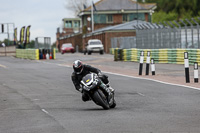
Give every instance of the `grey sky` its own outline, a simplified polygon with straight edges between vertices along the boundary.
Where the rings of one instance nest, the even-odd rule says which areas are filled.
[[[31,25],[30,32],[30,40],[35,40],[36,37],[51,37],[51,43],[54,43],[56,40],[56,33],[57,27],[60,27],[62,23],[62,19],[65,18],[73,18],[75,17],[73,12],[69,10],[66,9],[65,5],[67,4],[66,0],[0,0],[0,6],[1,4],[0,11],[0,23],[14,23],[17,28],[18,41],[20,35],[20,31],[23,26],[26,26]],[[0,34],[0,40],[4,40],[8,36],[5,34]],[[99,0],[93,0],[95,2]]]
[[[66,1],[67,0],[0,0],[1,5],[0,10],[0,23],[14,23],[18,30],[17,35],[18,33],[18,39],[19,41],[19,36],[21,28],[21,27],[31,25],[30,32],[31,32],[30,39],[34,41],[36,37],[51,37],[51,41],[52,43],[56,41],[56,31],[57,27],[61,26],[62,22],[62,19],[68,17],[74,17],[72,12],[67,10],[65,7]],[[0,40],[4,40],[7,35],[4,35],[0,34]]]

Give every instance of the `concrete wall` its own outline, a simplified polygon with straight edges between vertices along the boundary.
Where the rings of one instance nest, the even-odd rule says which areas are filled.
[[[0,56],[15,56],[16,54],[16,46],[9,46],[5,47],[0,47]]]

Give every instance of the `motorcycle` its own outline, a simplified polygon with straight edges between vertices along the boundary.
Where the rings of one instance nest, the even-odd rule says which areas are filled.
[[[105,91],[101,86],[102,82],[100,78],[96,75],[98,74],[91,73],[89,74],[88,74],[82,78],[81,82],[83,90],[96,104],[103,107],[103,109],[107,110],[111,108],[115,108],[116,104],[116,102],[114,98],[114,92],[112,92],[111,96],[108,96],[107,92],[105,92]]]

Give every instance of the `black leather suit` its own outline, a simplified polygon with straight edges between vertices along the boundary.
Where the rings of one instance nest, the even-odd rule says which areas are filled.
[[[71,78],[76,89],[76,90],[80,91],[80,83],[83,77],[88,74],[92,72],[93,73],[94,73],[98,74],[102,72],[100,70],[89,65],[82,65],[84,66],[83,69],[82,73],[81,74],[77,74],[74,72],[72,73]],[[108,77],[105,75],[103,75],[99,78],[103,81],[103,83],[107,84],[108,82]],[[83,91],[82,100],[85,101],[89,100],[88,98],[84,93]]]

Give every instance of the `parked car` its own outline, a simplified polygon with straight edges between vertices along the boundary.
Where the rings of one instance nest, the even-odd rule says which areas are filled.
[[[71,43],[66,43],[62,45],[61,50],[61,54],[68,53],[66,52],[70,53],[74,53],[75,51],[75,50]]]
[[[88,55],[92,54],[94,52],[100,52],[98,53],[102,54],[104,53],[104,49],[103,45],[101,41],[97,39],[90,39],[88,42],[84,52],[84,54],[88,53]]]

